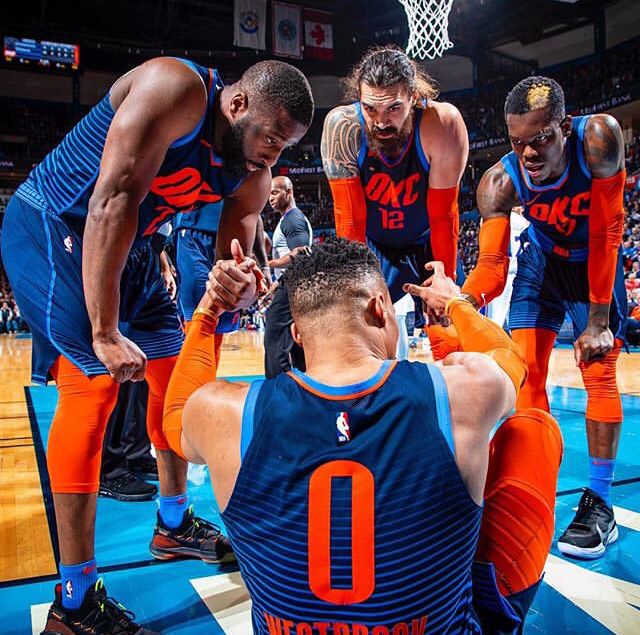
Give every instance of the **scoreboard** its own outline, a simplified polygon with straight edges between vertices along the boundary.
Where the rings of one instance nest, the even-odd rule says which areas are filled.
[[[46,69],[67,70],[78,70],[80,53],[80,47],[76,45],[46,41],[42,41],[26,38],[20,38],[4,36],[4,58],[6,62],[17,65],[34,66]]]

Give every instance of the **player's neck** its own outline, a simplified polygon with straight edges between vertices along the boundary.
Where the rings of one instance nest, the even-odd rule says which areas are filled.
[[[292,198],[290,203],[286,206],[286,208],[280,211],[281,215],[283,216],[288,212],[297,207],[294,199]]]
[[[341,386],[361,382],[373,376],[379,369],[381,364],[387,357],[382,342],[376,342],[352,333],[333,333],[329,342],[326,336],[311,339],[304,343],[306,374],[314,380],[328,385]]]

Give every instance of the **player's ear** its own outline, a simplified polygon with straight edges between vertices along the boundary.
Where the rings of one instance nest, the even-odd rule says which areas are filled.
[[[381,293],[378,293],[367,301],[367,321],[379,328],[383,328],[385,326],[387,318],[387,314],[384,297]]]
[[[572,130],[572,119],[571,115],[568,115],[561,121],[560,126],[564,137],[570,137]]]
[[[241,91],[237,91],[232,97],[229,104],[229,110],[231,114],[234,119],[243,115],[247,111],[248,107],[248,99],[247,94]]]
[[[291,326],[290,324],[290,329],[292,336],[293,339],[298,346],[303,347],[302,340],[300,333],[295,322],[292,322]]]

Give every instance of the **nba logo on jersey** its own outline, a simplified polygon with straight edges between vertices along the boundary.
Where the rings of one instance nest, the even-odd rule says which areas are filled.
[[[337,439],[339,444],[344,444],[351,440],[351,434],[349,422],[349,416],[347,412],[338,412],[336,419]]]
[[[69,253],[72,253],[73,246],[73,242],[71,236],[69,235],[63,240],[65,250]]]

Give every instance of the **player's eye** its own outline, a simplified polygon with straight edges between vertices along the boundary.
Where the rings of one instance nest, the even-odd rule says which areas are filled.
[[[390,106],[388,110],[391,112],[395,112],[399,110],[400,108],[400,106],[396,104],[397,105]]]
[[[273,145],[277,144],[277,140],[274,138],[269,136],[265,136],[265,140],[268,145]]]
[[[548,134],[539,134],[541,135],[537,135],[536,140],[538,142],[543,143],[547,141],[550,137],[550,135]]]

